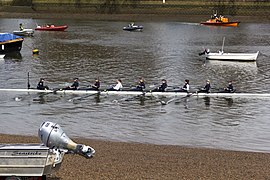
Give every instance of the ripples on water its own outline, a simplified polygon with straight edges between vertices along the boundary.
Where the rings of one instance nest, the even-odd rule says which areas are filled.
[[[126,32],[121,29],[128,22],[100,22],[81,20],[63,20],[1,19],[0,24],[1,32],[10,32],[18,28],[18,24],[22,22],[26,28],[34,28],[36,23],[41,24],[45,23],[68,24],[70,28],[65,32],[35,32],[34,38],[25,38],[20,56],[10,57],[0,61],[0,83],[2,88],[25,88],[27,84],[27,72],[30,72],[30,83],[34,88],[40,77],[45,77],[50,87],[64,87],[75,77],[80,77],[81,86],[86,86],[96,77],[101,78],[103,88],[113,84],[116,78],[122,78],[125,86],[134,85],[138,78],[144,76],[148,85],[158,84],[162,78],[167,78],[169,85],[182,85],[185,78],[190,79],[191,85],[194,90],[203,85],[206,79],[210,79],[213,87],[217,89],[226,86],[228,80],[233,80],[238,92],[269,92],[270,83],[269,76],[269,56],[269,24],[247,24],[243,23],[237,28],[208,27],[193,23],[169,22],[143,22],[145,28],[143,32]],[[149,98],[125,96],[91,96],[78,100],[82,95],[29,94],[25,93],[1,93],[0,102],[0,111],[2,124],[0,128],[1,133],[22,134],[36,135],[38,127],[42,122],[47,120],[59,123],[70,136],[133,142],[182,145],[228,149],[268,152],[270,148],[269,139],[269,99],[237,98],[200,98],[192,97],[175,101],[166,106],[161,106],[157,98]],[[221,47],[223,36],[226,37],[224,50],[228,52],[252,52],[261,51],[256,63],[245,63],[210,61],[206,61],[197,54],[207,48],[217,52]],[[33,48],[39,48],[40,56],[32,57]],[[158,97],[168,101],[171,97]]]

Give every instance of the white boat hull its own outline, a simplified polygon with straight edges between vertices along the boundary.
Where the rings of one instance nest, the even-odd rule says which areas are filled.
[[[37,144],[0,144],[0,175],[3,176],[40,176],[52,174],[60,168],[64,154],[64,152],[55,151],[45,146]]]
[[[27,89],[0,89],[0,92],[18,92],[39,93],[47,93],[76,94],[90,94],[111,95],[132,95],[155,96],[178,96],[183,97],[187,96],[187,97],[191,96],[202,97],[230,97],[257,98],[270,98],[270,93],[196,93],[176,92],[150,92],[130,91],[103,91],[83,90],[47,90]]]
[[[13,34],[20,36],[33,36],[34,32],[34,30],[32,29],[25,29],[21,31],[13,31]]]
[[[206,59],[211,60],[227,60],[244,61],[256,61],[257,57],[258,57],[259,51],[255,53],[210,53],[206,54]]]

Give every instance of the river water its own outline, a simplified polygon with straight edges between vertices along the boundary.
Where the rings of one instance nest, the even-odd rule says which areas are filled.
[[[18,29],[19,23],[23,23],[25,28],[34,28],[37,24],[54,23],[58,25],[65,24],[70,25],[66,32],[41,32],[35,31],[34,37],[25,37],[20,55],[9,56],[0,61],[0,82],[1,88],[27,88],[27,72],[30,72],[30,84],[35,87],[40,77],[45,77],[50,88],[56,88],[68,86],[74,77],[79,77],[81,87],[86,86],[93,82],[95,77],[100,77],[103,89],[109,87],[118,78],[122,78],[124,86],[129,87],[135,84],[139,77],[144,77],[148,86],[159,84],[162,78],[166,78],[169,85],[174,86],[178,85],[182,86],[185,79],[189,79],[193,91],[204,84],[206,79],[210,79],[213,88],[218,89],[226,86],[228,81],[232,80],[238,92],[265,93],[270,93],[270,50],[269,46],[270,38],[269,34],[270,24],[241,23],[238,28],[226,27],[207,27],[195,23],[175,22],[156,22],[146,21],[138,24],[144,25],[144,32],[126,32],[121,29],[129,22],[76,20],[20,19],[0,19],[0,32],[11,32]],[[37,135],[38,126],[44,121],[51,121],[59,123],[70,137],[79,137],[117,141],[176,145],[236,150],[270,152],[270,104],[269,99],[257,98],[200,98],[192,97],[175,101],[165,106],[160,105],[157,98],[140,98],[129,96],[95,96],[47,94],[43,95],[37,94],[1,92],[0,99],[0,116],[1,120],[0,133],[31,135]],[[261,51],[256,63],[207,61],[197,54],[207,48],[213,51],[221,50],[223,36],[225,39],[224,52],[252,52]],[[37,56],[33,56],[31,51],[37,47],[41,53]],[[157,97],[163,100],[168,100],[172,97]]]

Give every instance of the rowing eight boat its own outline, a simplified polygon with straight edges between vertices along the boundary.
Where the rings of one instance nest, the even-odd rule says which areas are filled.
[[[253,98],[270,98],[270,93],[217,93],[219,92],[213,93],[196,93],[176,92],[172,92],[168,91],[164,92],[152,92],[132,91],[104,91],[84,90],[47,90],[27,89],[0,89],[0,91],[7,92],[27,92],[32,93],[30,92],[37,93],[53,93],[74,94],[90,94],[111,95],[134,95],[155,96],[184,96],[188,96],[209,97],[234,97]]]

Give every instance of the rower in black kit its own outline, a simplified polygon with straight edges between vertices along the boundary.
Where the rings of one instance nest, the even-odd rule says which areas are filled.
[[[61,90],[78,90],[79,88],[79,79],[78,78],[74,78],[73,84],[70,86],[64,88]]]
[[[162,82],[160,86],[150,92],[165,92],[166,88],[168,87],[167,82],[165,79],[162,79]]]
[[[145,83],[144,78],[140,78],[137,86],[136,87],[131,89],[131,91],[144,91],[145,87]]]
[[[232,81],[229,81],[228,86],[225,88],[224,89],[222,92],[225,93],[234,93],[235,91],[234,87],[233,86]]]
[[[45,80],[44,78],[40,78],[40,80],[37,85],[37,89],[40,90],[49,90],[49,87],[45,85],[44,86]]]
[[[204,88],[202,88],[198,91],[195,92],[197,93],[210,93],[211,85],[210,84],[210,80],[206,80],[206,84],[205,84]]]
[[[93,90],[98,91],[100,87],[100,81],[98,77],[97,79],[96,77],[95,82],[92,86],[91,84],[90,87],[85,90]]]

